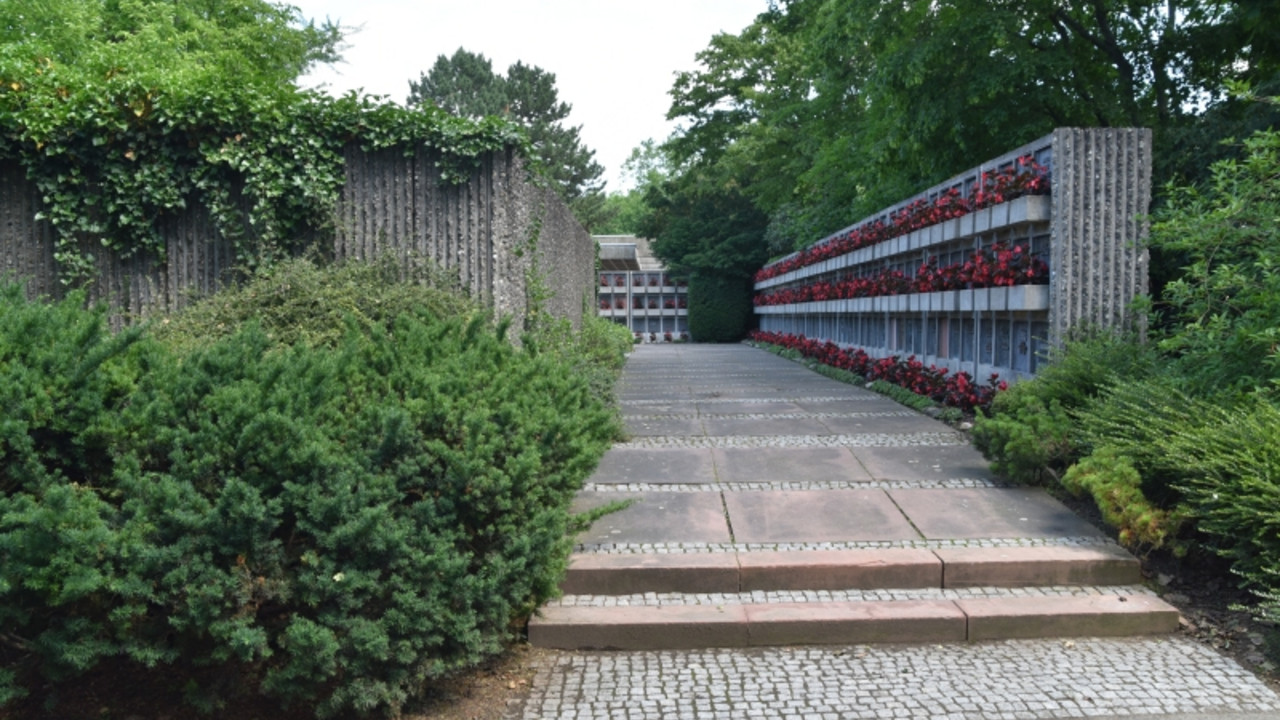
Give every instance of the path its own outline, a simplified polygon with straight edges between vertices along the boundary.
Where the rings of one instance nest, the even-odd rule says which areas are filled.
[[[1241,712],[1247,718],[1280,717],[1280,699],[1234,662],[1173,634],[1177,613],[1140,584],[1135,560],[1039,489],[1001,487],[963,437],[942,424],[863,389],[832,381],[791,362],[746,346],[655,345],[638,347],[628,363],[619,392],[631,439],[611,449],[578,499],[579,510],[625,498],[635,504],[596,522],[581,538],[561,597],[530,624],[530,641],[537,646],[588,649],[555,654],[541,667],[528,702],[511,712],[520,718],[944,718],[951,719],[1103,717],[1147,713],[1166,718],[1216,716],[1179,713]]]

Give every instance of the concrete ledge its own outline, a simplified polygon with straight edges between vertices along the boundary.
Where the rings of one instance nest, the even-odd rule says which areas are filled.
[[[887,601],[858,603],[783,603],[746,606],[751,646],[772,646],[796,644],[832,644],[910,642],[962,642],[966,635],[966,617],[951,601]]]
[[[943,565],[943,587],[952,588],[998,586],[1008,587],[1070,585],[1089,586],[1121,586],[1141,583],[1140,565],[1136,558],[1119,546],[1063,547],[1039,547],[939,549],[933,552]]]
[[[750,552],[738,553],[737,559],[741,569],[741,592],[762,590],[820,590],[941,587],[944,565],[931,551],[910,549],[878,549],[874,550],[859,550]]]
[[[739,593],[739,570],[736,555],[732,553],[700,553],[696,554],[576,554],[571,556],[569,568],[561,585],[562,592],[571,595],[624,595],[654,592],[707,593]]]
[[[626,650],[693,649],[716,647],[745,647],[749,644],[748,625],[744,605],[712,606],[690,606],[665,606],[543,608],[540,614],[531,619],[528,626],[529,644],[538,647],[560,649],[611,649]]]
[[[1122,636],[1169,633],[1178,629],[1179,614],[1176,609],[1156,597],[1143,595],[1126,596],[1104,595],[1089,595],[1074,597],[1050,597],[990,598],[959,600],[955,604],[968,616],[968,639],[972,641],[1004,639],[1095,636]]]

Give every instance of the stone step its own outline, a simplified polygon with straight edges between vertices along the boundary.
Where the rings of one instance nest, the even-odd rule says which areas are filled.
[[[1144,588],[1131,586],[1096,588],[1038,588],[1031,590],[1002,588],[934,589],[857,592],[649,594],[626,596],[568,596],[542,609],[528,624],[529,643],[536,647],[560,649],[666,650],[790,645],[794,644],[933,643],[1025,638],[1129,636],[1168,633],[1178,628],[1178,611]]]
[[[623,595],[649,593],[730,593],[779,590],[828,590],[890,588],[931,588],[1122,585],[1140,582],[1140,565],[1133,556],[1114,544],[1052,545],[1025,547],[977,547],[901,548],[688,553],[574,553],[561,589],[569,595]]]

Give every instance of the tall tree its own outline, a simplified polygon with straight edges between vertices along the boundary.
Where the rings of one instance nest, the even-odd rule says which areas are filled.
[[[39,2],[0,2],[0,72],[19,83],[14,92],[50,86],[61,101],[68,101],[81,88],[98,92],[105,82],[118,78],[131,78],[158,91],[177,92],[199,86],[201,91],[216,83],[230,87],[250,85],[263,89],[273,86],[288,87],[314,64],[337,61],[343,31],[337,23],[308,21],[295,6],[264,0],[43,0]]]
[[[603,199],[602,167],[594,159],[594,153],[581,142],[580,128],[564,125],[572,107],[559,99],[554,73],[518,61],[509,67],[505,76],[495,73],[489,60],[482,55],[460,48],[450,57],[440,55],[429,71],[410,83],[409,105],[435,105],[457,115],[476,118],[491,115],[501,115],[526,127],[536,159],[583,224],[589,227],[597,222]]]
[[[503,79],[493,71],[491,61],[482,54],[471,53],[460,47],[450,58],[440,54],[429,72],[421,74],[419,80],[409,82],[410,92],[407,101],[409,105],[434,105],[452,114],[475,119],[486,116],[503,114],[508,111],[509,105]]]
[[[1280,22],[1264,11],[1261,0],[904,0],[777,0],[741,33],[716,35],[699,55],[700,68],[677,77],[669,118],[683,122],[683,132],[667,144],[676,157],[718,164],[771,220],[767,238],[773,252],[790,250],[989,157],[1064,125],[1147,126],[1157,129],[1157,183],[1174,171],[1172,139],[1202,122],[1204,106],[1223,106],[1223,82],[1237,77],[1260,85],[1276,78],[1280,48],[1270,33]],[[1238,126],[1224,119],[1181,141],[1205,149]],[[1221,114],[1231,117],[1244,111],[1232,105]],[[1193,163],[1208,165],[1202,154]]]

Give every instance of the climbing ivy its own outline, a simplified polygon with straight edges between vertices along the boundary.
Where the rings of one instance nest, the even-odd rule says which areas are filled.
[[[20,44],[0,46],[0,155],[18,159],[41,196],[40,216],[55,229],[55,253],[63,282],[72,286],[95,274],[95,245],[127,258],[141,252],[163,261],[165,252],[159,224],[193,204],[206,205],[218,230],[235,242],[238,262],[247,267],[270,263],[293,249],[312,232],[328,228],[344,179],[342,151],[351,142],[368,151],[401,146],[407,155],[428,151],[438,158],[444,182],[457,183],[468,178],[484,154],[513,146],[527,151],[527,140],[517,125],[495,118],[465,120],[436,109],[404,109],[375,97],[351,94],[338,99],[280,84],[235,82],[206,76],[192,80],[180,72],[166,77],[108,67],[84,84],[84,68],[72,71],[46,57],[21,56]]]

